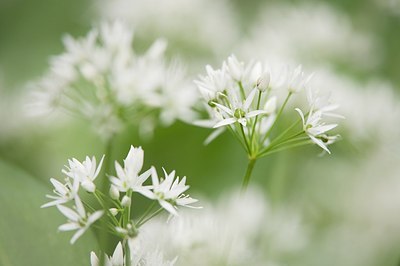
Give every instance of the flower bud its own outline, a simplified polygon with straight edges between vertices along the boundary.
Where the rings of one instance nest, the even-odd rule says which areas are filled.
[[[131,204],[131,198],[125,195],[122,199],[121,204],[123,207],[129,207]]]
[[[94,183],[93,182],[89,180],[86,180],[81,183],[81,184],[84,189],[88,192],[92,193],[94,192],[96,188]]]
[[[270,81],[270,74],[269,72],[265,72],[258,78],[257,82],[257,86],[256,84],[258,90],[262,92],[263,92],[268,89]]]
[[[118,200],[120,196],[119,190],[113,185],[112,184],[109,192],[111,198],[115,200]]]
[[[271,97],[265,104],[264,109],[267,113],[269,115],[275,112],[277,104],[277,97],[275,96]]]
[[[115,216],[118,214],[118,209],[114,208],[110,208],[109,210],[112,215]]]

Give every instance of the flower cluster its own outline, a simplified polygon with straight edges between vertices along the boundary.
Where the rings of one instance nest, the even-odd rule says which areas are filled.
[[[327,97],[317,95],[308,85],[312,75],[306,75],[301,66],[294,68],[288,66],[284,67],[276,67],[265,65],[259,62],[252,62],[245,64],[232,55],[223,63],[222,68],[215,70],[210,66],[206,66],[207,76],[200,76],[199,80],[195,81],[204,100],[204,105],[210,119],[197,121],[197,125],[216,128],[215,132],[211,134],[207,142],[211,140],[225,129],[230,130],[243,146],[252,160],[285,149],[301,145],[309,144],[310,140],[329,153],[327,146],[335,141],[338,136],[327,135],[327,132],[336,127],[338,124],[326,124],[325,117],[341,117],[331,112],[339,107],[330,103]],[[308,109],[305,113],[296,108],[301,116],[290,126],[277,133],[273,134],[279,120],[289,100],[294,95],[299,95],[302,91],[306,91],[309,104]],[[304,126],[299,130],[292,132],[301,120]]]
[[[141,226],[164,209],[168,211],[171,215],[178,215],[177,210],[178,206],[183,206],[195,208],[191,204],[197,202],[197,200],[183,194],[189,187],[186,183],[186,176],[179,180],[179,176],[175,178],[175,171],[169,174],[164,169],[165,177],[160,180],[154,167],[140,174],[143,164],[144,153],[142,149],[131,146],[130,150],[124,161],[123,168],[116,160],[115,164],[116,176],[109,176],[111,184],[109,195],[104,194],[101,190],[97,188],[94,182],[100,172],[104,157],[97,166],[95,157],[91,158],[87,157],[85,161],[81,162],[74,158],[68,161],[68,165],[62,171],[66,177],[63,183],[55,179],[50,180],[54,187],[54,195],[46,195],[53,200],[41,206],[44,207],[56,206],[61,213],[68,219],[67,223],[60,226],[59,230],[64,231],[77,230],[71,240],[71,245],[94,223],[106,213],[108,218],[107,222],[109,227],[114,234],[125,240],[133,238],[137,235],[138,229]],[[139,220],[132,220],[131,211],[132,193],[138,193],[160,204],[160,209],[153,211],[154,203]],[[103,209],[95,211],[91,214],[86,211],[79,194],[80,187],[92,194]],[[148,185],[145,184],[150,175],[153,183]],[[92,210],[96,209],[85,201],[85,205]],[[65,206],[72,202],[73,208]]]
[[[286,265],[282,262],[289,257],[303,252],[308,243],[307,227],[299,214],[287,206],[271,206],[269,201],[263,192],[250,186],[248,193],[241,195],[239,191],[221,195],[217,201],[203,210],[200,214],[192,212],[183,212],[179,219],[172,218],[167,224],[161,220],[155,219],[143,226],[137,240],[140,241],[144,251],[153,251],[155,244],[168,256],[179,254],[178,265],[220,265],[222,261],[227,265]]]
[[[132,46],[133,32],[123,23],[118,21],[113,23],[104,23],[90,31],[85,37],[77,39],[67,35],[63,40],[66,50],[63,54],[56,56],[50,61],[50,72],[32,86],[35,88],[35,99],[32,104],[32,112],[38,114],[45,114],[55,109],[60,109],[81,116],[90,121],[92,125],[101,136],[107,139],[122,129],[125,123],[143,123],[142,128],[149,130],[153,128],[158,120],[167,126],[177,119],[188,120],[193,118],[193,113],[190,109],[195,99],[195,93],[190,84],[185,78],[185,72],[178,62],[168,63],[165,57],[166,41],[162,39],[155,41],[147,51],[141,55],[135,53]]]
[[[121,242],[119,242],[116,247],[112,256],[105,256],[104,266],[124,266],[128,265],[135,266],[140,266],[144,265],[149,266],[171,266],[175,265],[177,258],[170,261],[165,261],[164,258],[163,253],[157,250],[153,250],[150,252],[144,252],[139,251],[133,247],[129,246],[131,256],[126,264],[126,259],[123,248]],[[100,266],[100,263],[99,259],[93,251],[90,255],[91,266]]]

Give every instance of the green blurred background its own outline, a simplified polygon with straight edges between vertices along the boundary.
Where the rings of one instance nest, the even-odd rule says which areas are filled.
[[[55,233],[61,217],[54,212],[38,209],[45,201],[44,194],[50,190],[49,177],[60,177],[60,170],[68,158],[74,157],[82,159],[87,155],[100,156],[104,151],[104,144],[91,130],[85,121],[73,120],[64,125],[51,126],[33,122],[23,125],[18,125],[18,114],[7,106],[26,92],[25,84],[37,78],[47,70],[49,56],[63,52],[61,38],[66,32],[76,37],[85,35],[96,20],[95,3],[91,1],[75,0],[65,1],[43,0],[38,1],[18,0],[0,0],[0,100],[3,119],[0,132],[0,167],[1,171],[0,208],[3,213],[0,224],[0,265],[85,265],[88,255],[90,235],[80,245],[86,249],[80,252],[77,261],[68,260],[70,254],[76,254],[80,246],[69,247],[66,236]],[[297,208],[314,228],[311,244],[301,255],[298,265],[399,265],[400,251],[400,227],[387,225],[385,217],[377,221],[366,221],[357,212],[360,198],[352,197],[354,187],[372,188],[375,178],[385,179],[387,174],[399,178],[397,169],[389,168],[399,162],[399,153],[382,148],[391,159],[380,158],[377,150],[381,150],[373,140],[352,143],[345,135],[349,133],[343,128],[343,140],[332,147],[333,155],[320,158],[316,147],[290,151],[262,159],[257,163],[252,182],[266,191],[270,200],[278,206],[288,204]],[[215,199],[221,194],[239,186],[246,166],[246,157],[241,148],[228,133],[206,146],[201,144],[211,131],[178,122],[170,127],[158,127],[152,139],[141,139],[135,127],[129,127],[114,140],[113,158],[121,161],[131,145],[142,146],[145,152],[145,168],[154,165],[171,170],[176,169],[179,175],[187,175],[193,196]],[[348,16],[356,29],[370,34],[378,40],[381,62],[372,70],[355,68],[344,65],[335,65],[336,70],[362,83],[374,76],[391,82],[396,90],[393,95],[398,95],[400,84],[400,11],[380,4],[378,0],[336,0],[325,2]],[[246,34],[260,6],[272,2],[257,0],[242,1],[237,0],[231,2],[240,22],[242,35]],[[346,259],[351,252],[339,249],[340,241],[347,242],[354,251],[354,257],[365,252],[363,242],[376,241],[381,244],[372,251],[366,264]],[[327,230],[350,224],[349,233],[341,239],[330,239]],[[206,52],[200,52],[195,56],[201,56],[212,63],[218,63],[225,59]],[[366,165],[371,160],[382,166],[372,178],[367,177],[367,173],[371,173]],[[380,238],[391,237],[386,241],[378,242],[373,232],[377,226],[381,229]],[[52,221],[44,226],[39,225],[46,222],[42,215],[51,215]],[[51,258],[42,264],[37,263],[46,253]],[[140,49],[148,44],[147,40],[135,42]],[[171,55],[179,53],[181,47],[171,47]],[[185,49],[184,60],[191,61],[191,55]],[[28,262],[13,256],[27,254]],[[392,201],[400,200],[388,192],[384,191]],[[396,178],[391,178],[388,182],[396,187]],[[400,121],[393,121],[393,127],[398,129]],[[47,239],[43,243],[35,241],[42,238]],[[337,257],[336,263],[328,260]],[[192,69],[193,78],[198,76]],[[226,56],[235,51],[226,51]],[[400,221],[390,221],[394,223],[400,225]],[[388,212],[400,211],[395,208]],[[300,1],[287,1],[295,4]]]

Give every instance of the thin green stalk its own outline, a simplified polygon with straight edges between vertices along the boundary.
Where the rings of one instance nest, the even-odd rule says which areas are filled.
[[[309,144],[313,143],[312,142],[311,140],[304,140],[306,141],[301,141],[297,143],[292,144],[287,146],[284,146],[280,148],[274,149],[272,149],[263,153],[261,153],[257,156],[260,158],[274,153],[282,151],[288,149],[297,147],[302,146]]]
[[[292,92],[289,92],[283,104],[279,110],[277,115],[273,123],[269,129],[264,136],[262,143],[266,142],[265,141],[269,136],[272,130],[276,124],[276,122],[280,117],[289,99],[292,94]]]
[[[247,150],[249,155],[251,155],[251,150],[247,139],[245,134],[244,129],[242,124],[240,124],[241,133],[242,133],[244,141],[246,145]]]
[[[254,146],[254,142],[255,130],[258,119],[258,115],[257,117],[256,115],[255,120],[253,124],[251,136],[250,140],[251,138],[251,144],[252,148]],[[259,91],[258,97],[257,106],[256,110],[259,110],[261,100],[262,92],[263,91]]]
[[[249,158],[247,169],[245,175],[243,179],[241,191],[243,192],[241,193],[245,193],[247,189],[251,176],[256,160],[255,158]]]
[[[110,166],[111,162],[112,148],[112,137],[106,142],[105,152],[104,167],[105,165],[104,172],[104,177],[102,185],[100,190],[103,195],[107,194],[107,193],[109,182],[108,183],[107,173],[109,173]],[[102,229],[99,234],[101,236],[99,237],[100,241],[99,242],[101,250],[106,251],[107,249],[107,245],[109,242],[109,235],[107,231],[107,219],[102,219],[102,221],[101,225]],[[108,197],[107,196],[103,202],[105,211],[109,210],[110,202],[110,198]],[[103,253],[100,257],[99,265],[105,265],[105,252],[103,252]]]
[[[125,246],[125,266],[131,266],[131,257],[129,245],[128,241],[126,241]]]
[[[238,83],[240,90],[242,98],[245,99],[246,97],[242,82],[240,80]]]
[[[163,208],[160,208],[151,215],[145,219],[139,224],[137,224],[137,226],[138,228],[154,217],[160,213],[162,210],[163,212]]]
[[[152,210],[156,203],[154,200],[151,205],[148,208],[139,219],[136,224],[140,224],[150,212]]]

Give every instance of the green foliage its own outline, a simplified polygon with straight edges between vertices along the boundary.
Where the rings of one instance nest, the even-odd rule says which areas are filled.
[[[0,220],[0,265],[6,266],[23,265],[40,265],[44,266],[49,265],[56,265],[61,266],[66,265],[89,265],[89,251],[94,250],[96,241],[92,232],[86,232],[84,236],[74,245],[70,245],[69,242],[71,235],[67,233],[57,233],[57,227],[66,221],[55,208],[42,209],[38,208],[47,200],[42,196],[49,192],[49,189],[24,172],[4,162],[0,161],[0,206],[2,218]]]

